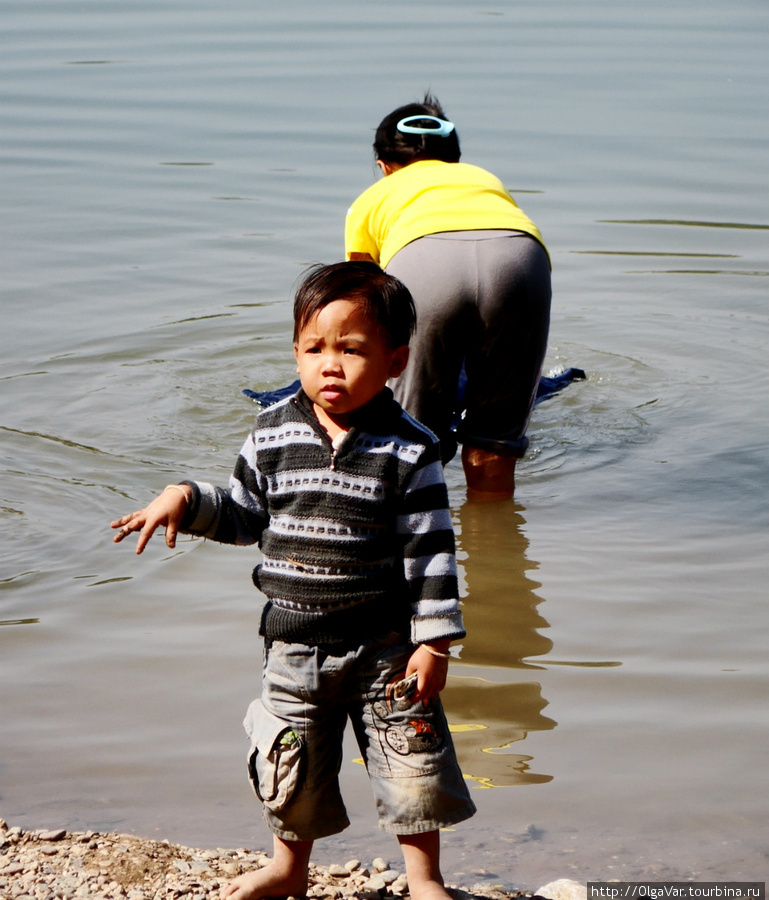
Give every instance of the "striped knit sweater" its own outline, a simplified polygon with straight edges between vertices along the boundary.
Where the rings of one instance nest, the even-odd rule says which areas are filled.
[[[228,544],[260,544],[264,561],[254,570],[254,582],[271,601],[262,625],[267,637],[310,644],[366,636],[388,630],[404,630],[413,643],[465,636],[459,604],[453,531],[437,438],[402,410],[387,389],[354,415],[352,426],[337,450],[320,427],[308,397],[302,391],[262,412],[241,451],[227,489],[190,481],[194,495],[181,530]]]

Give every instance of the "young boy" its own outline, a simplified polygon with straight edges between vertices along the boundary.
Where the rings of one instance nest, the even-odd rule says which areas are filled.
[[[349,823],[338,785],[344,727],[349,716],[374,790],[381,829],[398,835],[413,900],[447,898],[439,866],[439,829],[467,819],[476,811],[460,772],[438,695],[446,681],[450,642],[465,635],[459,608],[453,533],[437,438],[402,410],[384,383],[404,370],[416,318],[408,289],[371,262],[348,262],[312,269],[298,289],[294,307],[294,349],[302,386],[296,395],[261,412],[239,455],[228,489],[188,480],[169,487],[146,508],[113,522],[116,542],[139,530],[136,552],[141,553],[157,527],[164,526],[169,548],[180,531],[228,543],[259,544],[264,558],[254,572],[254,583],[268,597],[260,630],[265,639],[263,695],[251,704],[244,724],[251,738],[249,773],[275,841],[272,864],[226,884],[221,897],[236,900],[305,895],[312,841],[342,831]]]

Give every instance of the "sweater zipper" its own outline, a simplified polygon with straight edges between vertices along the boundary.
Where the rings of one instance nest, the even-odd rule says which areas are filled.
[[[347,438],[349,431],[345,432],[341,432],[335,439],[331,441],[331,456],[330,465],[331,471],[336,471],[336,462],[339,450],[340,450],[342,445]],[[337,443],[337,439],[339,439],[338,445]]]
[[[315,417],[302,407],[294,398],[292,402],[295,407],[308,421],[313,428],[330,450],[330,458],[329,467],[331,471],[336,471],[336,462],[339,448],[335,447],[333,441],[331,441],[327,434],[319,425]],[[349,432],[342,433],[346,436]]]

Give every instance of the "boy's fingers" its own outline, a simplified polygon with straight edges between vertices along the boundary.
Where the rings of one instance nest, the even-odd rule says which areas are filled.
[[[140,532],[136,548],[136,553],[141,554],[146,545],[154,533],[154,526],[145,525]]]
[[[139,509],[134,513],[130,513],[126,516],[122,516],[113,522],[110,522],[110,528],[115,528],[119,529],[114,538],[115,543],[118,544],[133,531],[138,531],[144,524],[144,520],[142,516],[145,510]]]
[[[123,518],[113,523],[111,527],[119,529],[114,538],[114,542],[119,543],[133,531],[130,525],[130,517],[123,517]]]
[[[420,673],[417,682],[417,689],[416,693],[417,699],[425,701],[431,698],[430,684],[428,678],[424,673]]]
[[[176,527],[172,525],[168,525],[165,532],[165,537],[167,546],[172,549],[175,548],[176,539],[177,531]]]
[[[125,529],[132,521],[143,514],[144,510],[139,510],[137,511],[123,516],[110,523],[110,528],[123,528],[128,534],[132,529]]]

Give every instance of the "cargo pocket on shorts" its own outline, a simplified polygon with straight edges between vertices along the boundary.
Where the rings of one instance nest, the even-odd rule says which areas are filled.
[[[257,796],[270,810],[277,811],[283,809],[290,800],[304,775],[305,748],[303,738],[290,724],[267,711],[258,699],[250,704],[243,726],[251,739],[251,746],[248,757],[248,769],[253,788]]]

